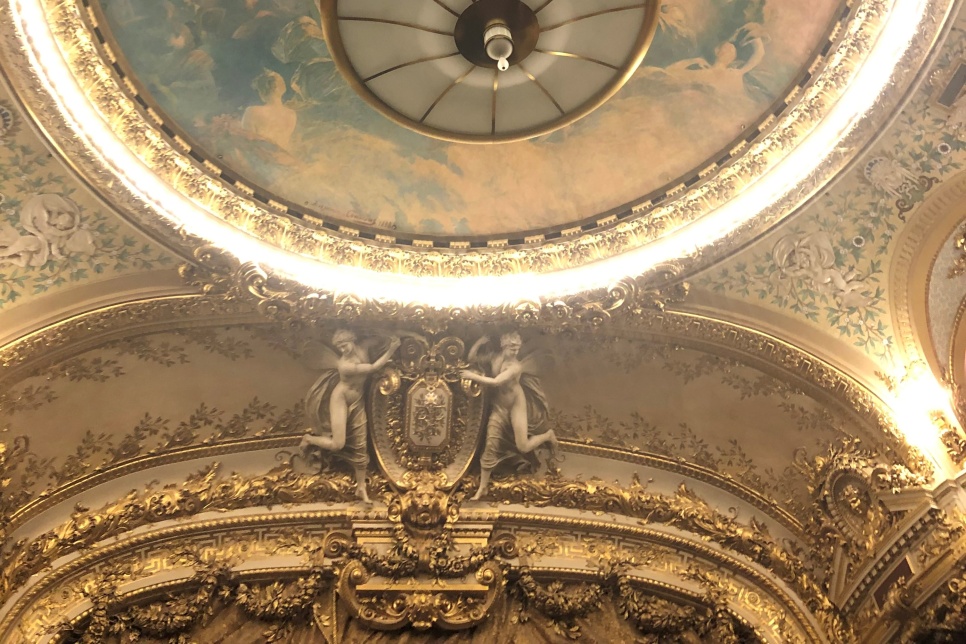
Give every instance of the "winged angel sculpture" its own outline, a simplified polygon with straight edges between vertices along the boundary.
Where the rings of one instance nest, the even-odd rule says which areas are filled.
[[[512,331],[500,337],[500,350],[481,353],[482,347],[490,341],[489,336],[483,336],[473,344],[467,357],[470,364],[477,362],[488,375],[471,370],[463,370],[461,377],[494,389],[495,393],[491,401],[484,448],[481,457],[481,477],[479,489],[471,499],[478,500],[486,493],[493,470],[499,468],[521,473],[535,471],[539,465],[535,449],[549,442],[552,454],[556,452],[558,441],[554,431],[546,427],[548,407],[546,397],[536,376],[529,372],[531,365],[528,359],[520,360],[519,356],[522,345],[521,335]]]
[[[385,337],[361,343],[354,332],[340,328],[333,335],[332,341],[338,353],[334,368],[327,369],[311,388],[305,398],[306,414],[312,430],[304,435],[301,444],[303,450],[312,447],[318,448],[347,463],[354,468],[358,497],[365,502],[370,502],[366,487],[366,475],[369,458],[367,445],[368,427],[364,396],[366,383],[370,375],[379,371],[387,364],[401,343],[398,336],[389,336],[388,346],[377,359],[371,361],[370,352],[374,345],[385,342]],[[327,430],[331,433],[327,436],[321,434]]]

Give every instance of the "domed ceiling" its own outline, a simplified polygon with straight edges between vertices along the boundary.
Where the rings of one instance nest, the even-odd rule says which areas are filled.
[[[279,200],[299,212],[358,227],[445,238],[515,238],[580,226],[615,213],[624,216],[634,207],[731,161],[734,147],[759,135],[757,128],[767,115],[785,111],[779,103],[800,83],[843,16],[844,1],[822,0],[805,4],[791,0],[683,0],[661,4],[657,31],[640,68],[618,94],[587,118],[557,133],[510,145],[471,145],[445,142],[419,135],[385,118],[364,103],[338,71],[324,40],[317,3],[312,0],[170,2],[105,0],[98,3],[107,40],[141,97],[205,159],[246,183],[266,198]],[[450,0],[410,19],[430,25],[448,12],[461,13],[471,2]],[[615,29],[625,17],[614,12],[585,18],[603,33]],[[409,66],[384,75],[412,73]],[[353,13],[353,3],[343,3],[342,12]],[[373,43],[380,33],[370,26]],[[575,66],[595,64],[576,59]]]
[[[77,168],[134,218],[173,240],[172,229],[202,238],[278,276],[388,300],[443,305],[503,304],[545,293],[579,292],[674,262],[676,274],[689,273],[741,246],[793,211],[850,161],[879,129],[916,69],[945,13],[941,1],[927,11],[910,0],[888,8],[877,2],[754,0],[601,1],[583,14],[579,3],[527,3],[541,32],[527,58],[495,76],[463,57],[452,34],[469,1],[424,2],[411,18],[378,17],[379,6],[361,0],[322,4],[339,17],[325,20],[311,0],[188,1],[104,0],[77,10],[33,0],[13,13],[12,41],[25,37],[25,56],[39,60],[44,80],[21,88],[56,107],[37,114],[45,129],[71,132],[60,145],[76,149]],[[649,43],[644,59],[616,94],[581,119],[550,134],[508,143],[454,143],[419,134],[399,122],[437,127],[444,111],[469,133],[480,106],[463,98],[481,94],[495,134],[515,112],[503,96],[527,89],[540,104],[583,113],[576,97],[607,89],[610,75],[632,69],[639,58],[621,58],[593,33],[621,34],[628,23],[642,24],[636,46]],[[366,62],[326,43],[324,25],[340,42],[382,53]],[[367,104],[392,93],[404,118],[388,119]],[[423,73],[453,80],[442,88],[424,87]],[[437,277],[432,290],[411,278]]]

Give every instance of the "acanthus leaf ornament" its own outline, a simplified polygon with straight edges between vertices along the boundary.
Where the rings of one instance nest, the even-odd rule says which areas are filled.
[[[220,477],[216,463],[187,478],[181,485],[169,485],[159,489],[134,490],[126,496],[95,511],[77,506],[68,522],[29,541],[20,541],[0,557],[0,601],[7,597],[33,574],[42,570],[60,557],[137,528],[168,520],[191,516],[206,511],[219,511],[273,504],[323,501],[342,502],[354,499],[352,482],[347,476],[322,474],[307,476],[296,473],[286,464],[258,477],[246,478],[235,473]]]
[[[435,335],[444,332],[456,323],[509,323],[519,326],[538,326],[559,330],[572,328],[592,330],[617,319],[633,320],[649,311],[663,311],[668,305],[684,301],[690,288],[673,264],[662,265],[644,274],[624,279],[608,287],[571,295],[493,305],[479,305],[462,308],[438,308],[422,305],[361,298],[355,295],[311,288],[251,262],[243,264],[226,251],[203,244],[194,251],[194,261],[179,266],[179,273],[188,285],[201,289],[206,294],[222,294],[254,304],[262,314],[277,320],[314,324],[323,319],[340,319],[346,321],[415,322],[427,333]]]

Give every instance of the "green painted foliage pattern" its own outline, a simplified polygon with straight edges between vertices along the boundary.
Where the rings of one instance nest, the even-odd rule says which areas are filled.
[[[52,256],[42,265],[21,267],[0,261],[0,310],[33,297],[70,285],[118,274],[152,270],[172,265],[173,258],[135,233],[115,216],[96,206],[91,198],[64,170],[49,152],[30,133],[17,133],[9,130],[0,137],[0,228],[8,226],[21,233],[20,207],[34,195],[55,194],[70,200],[77,206],[82,227],[92,234],[94,249],[92,253],[69,253],[59,258]]]
[[[889,313],[888,288],[889,263],[893,243],[907,220],[938,183],[961,171],[966,163],[966,122],[960,123],[955,109],[946,112],[932,102],[937,88],[931,81],[921,88],[871,152],[837,184],[784,227],[695,281],[697,286],[793,314],[827,330],[882,362],[892,363],[895,340]],[[834,264],[828,268],[862,286],[862,297],[844,298],[805,275],[789,275],[776,261],[775,245],[782,239],[803,240],[817,235],[829,240],[834,251]],[[865,175],[868,162],[877,158],[890,160],[911,179],[899,197],[876,185]],[[966,56],[966,32],[958,28],[952,32],[935,69],[948,72]],[[914,181],[920,178],[936,181],[930,189]],[[966,107],[966,97],[958,102],[960,112]]]

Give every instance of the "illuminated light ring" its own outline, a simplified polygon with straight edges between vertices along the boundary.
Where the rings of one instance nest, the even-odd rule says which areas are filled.
[[[636,249],[586,265],[543,274],[524,273],[500,276],[422,277],[385,273],[328,263],[278,249],[211,215],[158,177],[117,138],[75,81],[52,33],[41,0],[13,0],[10,5],[11,18],[22,37],[23,51],[64,119],[96,160],[108,167],[121,183],[171,224],[234,253],[241,261],[254,261],[268,269],[312,287],[356,294],[361,297],[440,307],[465,307],[475,305],[494,305],[575,293],[606,286],[621,277],[640,274],[654,266],[687,256],[726,237],[738,227],[763,213],[770,205],[797,193],[813,172],[834,155],[837,143],[855,129],[890,85],[897,66],[907,54],[927,14],[929,0],[895,0],[877,39],[847,88],[816,127],[802,139],[796,147],[730,201],[668,235]],[[796,204],[807,197],[798,196]]]

